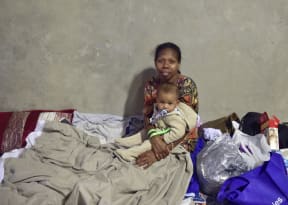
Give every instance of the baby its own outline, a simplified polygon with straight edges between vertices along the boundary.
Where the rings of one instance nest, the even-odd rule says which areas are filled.
[[[133,135],[128,137],[124,137],[115,139],[115,142],[123,146],[128,147],[127,149],[117,149],[116,152],[124,159],[128,161],[134,161],[138,156],[144,152],[152,149],[149,139],[150,138],[158,136],[162,136],[166,144],[169,144],[183,137],[189,131],[196,126],[197,115],[193,109],[184,103],[178,101],[179,91],[176,85],[169,83],[164,83],[159,86],[156,99],[156,103],[154,105],[154,111],[152,116],[150,119],[150,123],[154,125],[154,128],[147,130],[144,129],[137,133]]]

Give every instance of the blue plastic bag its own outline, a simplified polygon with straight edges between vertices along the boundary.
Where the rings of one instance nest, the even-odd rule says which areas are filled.
[[[271,153],[271,157],[269,161],[265,162],[263,165],[258,167],[239,176],[230,178],[224,182],[217,196],[218,202],[227,202],[232,205],[286,205],[288,204],[288,178],[283,159],[281,155],[277,153]]]

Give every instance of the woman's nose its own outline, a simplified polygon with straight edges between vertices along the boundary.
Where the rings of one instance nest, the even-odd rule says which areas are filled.
[[[163,66],[164,68],[168,68],[169,65],[167,61],[164,61]]]

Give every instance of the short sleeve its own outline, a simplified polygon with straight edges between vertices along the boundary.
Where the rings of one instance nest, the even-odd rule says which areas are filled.
[[[199,110],[199,105],[198,92],[197,87],[195,83],[192,79],[188,77],[184,77],[179,83],[180,93],[180,101],[183,102],[194,109],[194,110],[197,114]]]
[[[153,104],[155,103],[157,92],[157,84],[154,78],[152,78],[152,79],[146,82],[144,88],[144,106],[143,111],[144,115],[148,115],[152,113],[153,111]]]

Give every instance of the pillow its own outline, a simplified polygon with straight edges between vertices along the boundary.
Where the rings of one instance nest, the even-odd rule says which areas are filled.
[[[63,118],[67,119],[70,122],[72,122],[74,109],[69,109],[65,110],[32,110],[28,111],[6,112],[0,112],[0,156],[5,152],[9,151],[13,149],[20,148],[24,147],[26,142],[25,140],[29,133],[33,131],[37,124],[38,120],[55,120],[59,121]]]

